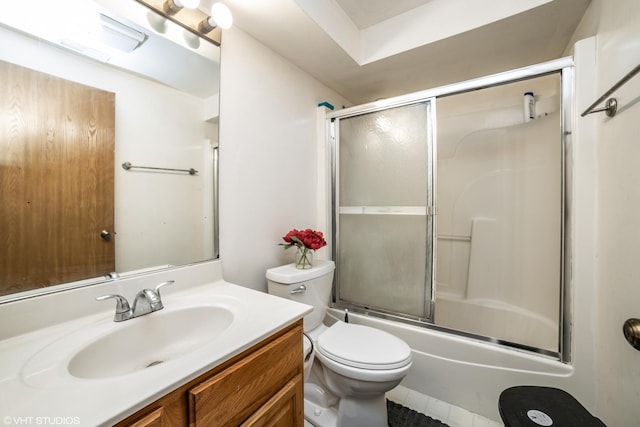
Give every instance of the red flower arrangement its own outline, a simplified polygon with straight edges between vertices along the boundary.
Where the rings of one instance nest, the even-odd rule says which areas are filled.
[[[306,269],[311,267],[311,255],[308,250],[312,250],[314,251],[327,245],[322,232],[309,229],[302,230],[292,229],[282,239],[287,243],[280,243],[280,245],[287,249],[294,246],[297,247],[298,251],[295,262],[297,268]]]
[[[287,249],[293,246],[315,250],[319,249],[327,244],[325,240],[324,241],[323,233],[319,231],[315,231],[310,229],[302,230],[293,229],[286,234],[282,239],[287,243],[280,243]]]

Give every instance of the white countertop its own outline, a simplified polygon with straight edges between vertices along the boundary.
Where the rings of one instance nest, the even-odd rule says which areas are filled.
[[[114,304],[98,305],[100,312],[53,324],[3,339],[0,343],[0,420],[6,425],[72,425],[89,426],[112,425],[183,384],[238,354],[284,327],[290,325],[311,311],[312,307],[228,283],[221,279],[212,282],[192,285],[182,290],[176,288],[170,293],[162,289],[163,310],[123,322],[113,322]],[[232,324],[214,339],[193,351],[150,368],[119,376],[87,379],[74,377],[68,371],[67,366],[72,356],[89,341],[108,334],[133,322],[168,311],[207,305],[223,305],[234,314]],[[113,348],[113,352],[126,352],[128,348]],[[0,321],[6,322],[6,316],[0,315]]]

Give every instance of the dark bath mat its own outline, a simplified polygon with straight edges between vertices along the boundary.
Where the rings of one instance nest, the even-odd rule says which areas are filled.
[[[449,427],[448,425],[418,412],[391,401],[387,399],[388,423],[389,427]]]

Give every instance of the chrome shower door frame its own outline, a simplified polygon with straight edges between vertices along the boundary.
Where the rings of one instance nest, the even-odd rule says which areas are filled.
[[[332,212],[332,230],[334,234],[332,240],[332,257],[336,262],[336,269],[340,268],[338,256],[339,242],[339,191],[337,184],[339,180],[339,149],[338,145],[339,137],[339,124],[340,120],[400,107],[419,104],[424,104],[427,110],[427,137],[426,146],[427,158],[426,189],[427,187],[426,202],[425,207],[393,207],[393,210],[402,215],[426,216],[425,286],[427,290],[423,304],[423,316],[414,316],[407,314],[399,314],[379,307],[374,308],[362,305],[342,301],[336,305],[358,312],[374,312],[379,316],[405,322],[414,322],[420,325],[431,320],[434,306],[435,288],[435,243],[436,216],[435,197],[434,193],[435,185],[435,172],[436,162],[431,160],[436,156],[434,140],[436,133],[434,107],[435,98],[429,97],[389,105],[385,104],[375,108],[368,108],[365,112],[353,108],[353,114],[342,115],[330,120],[330,131],[329,129],[332,179],[331,188]],[[334,275],[333,302],[338,301],[338,275]],[[364,211],[368,207],[362,207]]]
[[[327,114],[331,177],[332,258],[337,261],[339,248],[339,196],[338,192],[339,172],[339,120],[379,111],[426,102],[429,110],[428,172],[428,189],[426,213],[428,219],[427,232],[427,265],[425,282],[430,288],[425,301],[425,317],[416,317],[386,310],[372,309],[363,305],[338,301],[337,274],[334,278],[333,306],[340,309],[347,308],[353,311],[443,331],[559,359],[564,362],[571,362],[571,268],[572,250],[571,243],[572,217],[571,213],[572,197],[572,166],[573,92],[574,88],[573,57],[566,57],[555,60],[491,75],[348,108]],[[558,352],[553,352],[524,345],[437,326],[433,322],[435,299],[435,285],[437,210],[436,190],[437,128],[437,98],[493,87],[556,73],[560,73],[561,89],[560,106],[561,110],[562,176],[562,199],[560,291],[559,333]]]

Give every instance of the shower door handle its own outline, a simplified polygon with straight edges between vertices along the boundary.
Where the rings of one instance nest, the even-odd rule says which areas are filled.
[[[305,285],[303,284],[290,291],[290,294],[294,294],[301,293],[305,292],[307,289]]]

